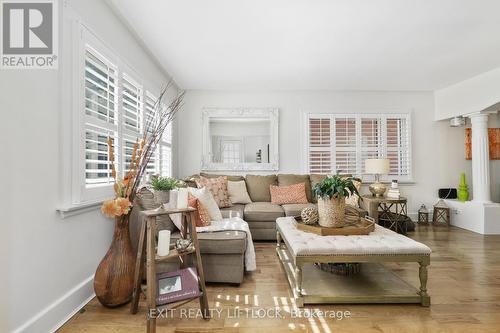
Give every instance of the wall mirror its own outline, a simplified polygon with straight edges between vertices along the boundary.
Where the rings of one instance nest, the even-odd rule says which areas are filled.
[[[203,123],[203,146],[202,171],[250,171],[263,170],[276,171],[279,167],[278,136],[279,117],[277,108],[205,108],[202,113]]]

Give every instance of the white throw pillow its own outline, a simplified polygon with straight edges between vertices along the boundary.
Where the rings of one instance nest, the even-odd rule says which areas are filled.
[[[204,205],[207,210],[211,220],[215,221],[219,221],[223,219],[221,212],[212,194],[208,189],[204,187],[200,189],[188,187],[188,191],[195,197]]]
[[[236,203],[243,204],[247,204],[252,202],[247,191],[246,184],[244,180],[240,180],[242,181],[228,181],[228,188],[229,196],[231,203],[236,204]]]

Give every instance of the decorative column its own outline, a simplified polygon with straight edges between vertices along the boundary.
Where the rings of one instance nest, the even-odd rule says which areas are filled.
[[[472,124],[472,166],[473,200],[475,202],[491,202],[490,185],[489,157],[488,134],[488,114],[477,113],[469,116]]]

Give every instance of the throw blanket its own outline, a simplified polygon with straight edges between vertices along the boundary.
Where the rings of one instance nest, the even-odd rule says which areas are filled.
[[[246,271],[252,271],[256,270],[256,259],[254,247],[250,230],[247,222],[246,222],[240,218],[226,218],[220,221],[212,221],[211,225],[204,227],[196,227],[197,232],[205,232],[228,231],[242,231],[246,232],[247,236],[246,248],[245,255],[245,265]]]

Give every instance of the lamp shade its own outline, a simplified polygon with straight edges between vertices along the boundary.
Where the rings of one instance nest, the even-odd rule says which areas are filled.
[[[389,159],[366,159],[365,162],[365,172],[368,174],[388,174],[390,170],[389,161]]]

